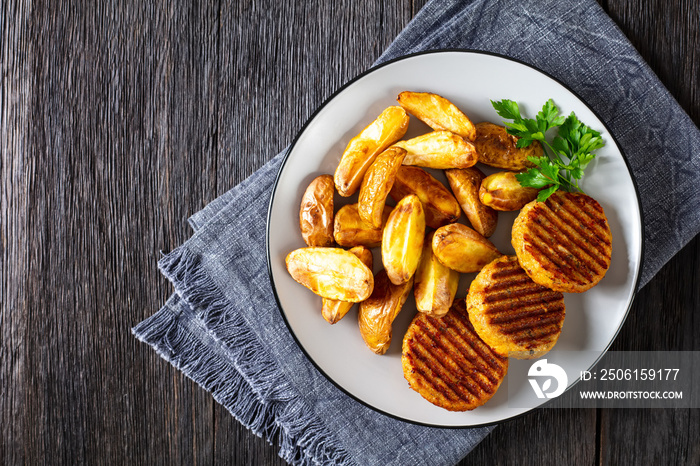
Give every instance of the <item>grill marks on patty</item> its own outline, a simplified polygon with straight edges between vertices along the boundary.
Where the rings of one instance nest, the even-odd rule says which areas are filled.
[[[612,238],[606,217],[600,204],[585,194],[575,193],[556,192],[545,203],[533,202],[524,207],[514,223],[512,237],[513,245],[521,264],[531,278],[537,283],[561,292],[582,292],[597,284],[607,271],[610,265],[612,245]]]
[[[515,255],[498,259],[485,267],[477,276],[471,284],[467,298],[467,307],[470,319],[480,337],[496,351],[503,355],[527,359],[539,356],[553,347],[561,332],[565,315],[565,307],[562,293],[553,291],[532,281],[519,264]]]
[[[443,318],[434,318],[422,313],[416,315],[403,340],[402,367],[410,387],[433,404],[452,411],[470,410],[482,405],[495,394],[507,372],[509,357],[528,359],[539,357],[553,348],[561,333],[566,312],[563,292],[582,292],[597,284],[607,272],[611,262],[612,238],[607,219],[599,203],[585,194],[579,193],[556,192],[544,203],[534,201],[523,208],[513,224],[512,240],[517,256],[503,256],[486,265],[471,283],[466,300],[457,300]]]
[[[451,411],[463,411],[473,409],[483,404],[494,395],[507,371],[508,359],[496,353],[480,339],[469,320],[464,300],[457,300],[448,313],[441,318],[434,318],[422,313],[417,314],[404,337],[402,359],[404,374],[410,386],[430,402]]]

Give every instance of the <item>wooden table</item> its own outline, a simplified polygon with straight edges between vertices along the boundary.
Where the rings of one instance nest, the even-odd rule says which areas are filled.
[[[1,176],[0,229],[2,256],[0,299],[0,464],[280,464],[276,447],[250,434],[206,393],[133,337],[129,328],[157,310],[172,290],[155,266],[161,250],[171,250],[191,235],[185,218],[248,176],[289,143],[314,108],[347,80],[369,67],[421,7],[424,0],[354,1],[339,9],[326,2],[240,1],[175,6],[169,2],[104,2],[95,8],[86,2],[5,1],[2,10]],[[700,414],[698,410],[598,410],[542,410],[503,424],[460,464],[700,464]],[[696,123],[700,122],[700,6],[697,0],[599,0]],[[613,350],[700,350],[700,291],[692,277],[700,274],[700,241],[697,237],[639,294]]]

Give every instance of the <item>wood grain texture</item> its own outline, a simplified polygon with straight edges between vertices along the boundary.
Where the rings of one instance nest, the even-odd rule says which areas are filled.
[[[155,266],[161,250],[170,250],[191,235],[185,219],[250,174],[286,146],[316,108],[341,85],[370,66],[426,1],[421,0],[357,1],[338,8],[326,2],[253,0],[179,3],[157,2],[55,2],[8,0],[2,4],[0,114],[0,464],[284,464],[277,456],[277,447],[249,433],[204,391],[131,336],[130,328],[157,310],[172,290]],[[700,415],[697,410],[541,410],[503,424],[459,464],[589,464],[700,464]],[[696,0],[600,0],[602,4],[695,122],[700,123],[700,6]],[[700,350],[700,290],[685,286],[684,277],[700,275],[700,240],[695,239],[639,294],[613,350]]]

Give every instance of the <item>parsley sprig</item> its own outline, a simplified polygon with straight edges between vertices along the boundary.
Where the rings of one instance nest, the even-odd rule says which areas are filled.
[[[597,156],[592,152],[606,145],[599,133],[582,123],[573,112],[567,117],[559,115],[560,111],[551,99],[545,103],[535,119],[524,118],[521,114],[517,102],[505,99],[498,102],[490,101],[499,116],[513,122],[504,122],[508,133],[518,137],[517,148],[527,147],[534,141],[539,141],[544,149],[544,156],[527,158],[537,166],[515,176],[522,186],[540,189],[537,200],[543,202],[558,189],[569,191],[580,191],[579,182],[586,167]],[[557,128],[557,135],[549,141],[547,137],[548,130]]]

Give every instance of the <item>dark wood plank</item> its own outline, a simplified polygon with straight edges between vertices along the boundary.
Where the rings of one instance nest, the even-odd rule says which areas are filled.
[[[215,98],[202,75],[215,50],[216,37],[206,34],[217,21],[217,12],[171,6],[164,9],[118,5],[98,6],[22,2],[6,6],[3,31],[11,34],[3,47],[3,112],[3,189],[8,189],[10,203],[3,203],[3,234],[11,248],[3,250],[3,321],[3,356],[3,394],[4,464],[160,462],[165,463],[193,463],[206,461],[212,456],[213,400],[133,338],[128,328],[156,310],[171,291],[155,267],[159,248],[169,248],[181,242],[189,232],[183,219],[212,195],[207,166],[214,158],[199,135],[206,133],[216,115],[207,108]]]
[[[217,84],[218,5],[135,2],[125,6],[115,1],[106,12],[104,43],[101,48],[108,51],[110,76],[99,84],[109,86],[104,136],[110,142],[104,168],[97,173],[98,181],[106,189],[94,211],[103,215],[103,236],[96,242],[105,244],[108,275],[96,288],[109,290],[115,301],[98,312],[104,313],[97,324],[111,345],[115,359],[101,368],[117,367],[118,371],[106,379],[125,396],[104,395],[108,401],[102,412],[125,414],[104,416],[97,412],[92,417],[105,418],[116,425],[104,425],[106,443],[120,445],[111,462],[135,461],[147,463],[182,464],[211,463],[213,455],[213,401],[211,397],[142,344],[134,340],[128,329],[156,310],[173,290],[155,268],[160,250],[171,250],[191,234],[185,219],[211,197],[215,188],[216,147],[212,142],[216,127]],[[97,442],[88,459],[104,459]],[[90,266],[98,276],[98,263]],[[132,427],[136,436],[119,423]]]
[[[29,96],[31,83],[26,78],[31,72],[34,50],[30,37],[30,11],[14,2],[10,2],[0,11],[2,28],[0,44],[2,79],[0,90],[0,181],[0,242],[2,246],[0,268],[0,439],[0,461],[4,464],[18,464],[26,462],[25,445],[29,442],[25,430],[25,412],[26,382],[31,375],[27,368],[23,343],[27,335],[27,326],[25,316],[27,308],[26,279],[29,267],[28,219],[26,215],[29,203],[27,188],[31,182],[32,164],[26,151],[29,145],[29,133],[21,130],[8,132],[9,128],[28,128],[31,123]],[[12,23],[17,27],[6,27]]]
[[[217,196],[238,183],[287,146],[316,108],[344,83],[369,67],[379,56],[410,19],[410,2],[400,0],[381,2],[353,2],[340,9],[328,2],[300,2],[284,0],[277,2],[223,2],[221,6],[219,60],[220,73],[218,123]],[[251,464],[285,464],[277,457],[278,445],[269,445],[246,430],[229,415],[224,408],[216,406],[215,457],[218,463]]]
[[[219,61],[221,76],[219,89],[218,190],[220,194],[245,178],[288,145],[317,107],[345,82],[370,67],[410,19],[409,2],[402,0],[379,2],[353,2],[340,9],[324,2],[311,3],[284,0],[277,2],[223,2],[221,10],[221,35]]]
[[[596,462],[597,446],[596,429],[597,415],[596,410],[584,409],[556,409],[542,409],[500,425],[469,454],[459,465],[463,466],[472,465],[511,464],[541,466],[549,465],[556,466],[565,464],[574,465],[588,465]]]

